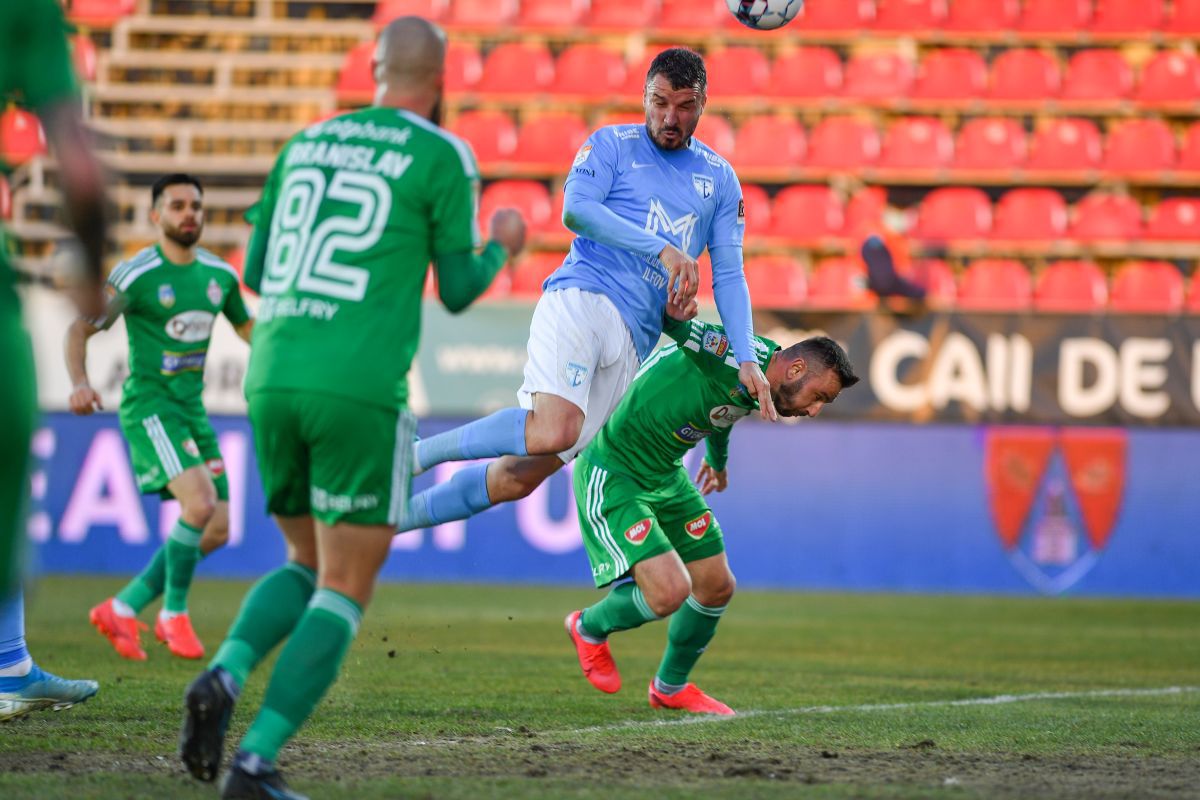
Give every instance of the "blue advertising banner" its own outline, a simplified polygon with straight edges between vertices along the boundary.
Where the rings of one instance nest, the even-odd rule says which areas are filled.
[[[1200,471],[1200,430],[1106,429],[830,422],[823,420],[776,427],[748,419],[732,437],[729,489],[711,502],[726,534],[731,563],[742,587],[888,591],[1055,593],[1200,597],[1200,495],[1193,486]],[[33,503],[27,528],[42,572],[134,574],[146,563],[177,515],[177,505],[138,495],[115,415],[81,418],[51,413],[34,440]],[[590,572],[580,539],[566,470],[521,502],[496,508],[472,520],[397,536],[384,579],[526,582],[590,585]],[[264,510],[249,425],[243,417],[215,417],[231,488],[231,543],[202,563],[200,574],[253,577],[277,565],[284,555],[280,537]],[[457,465],[443,465],[414,482],[417,489],[448,479]],[[453,420],[423,420],[422,435],[447,429]]]

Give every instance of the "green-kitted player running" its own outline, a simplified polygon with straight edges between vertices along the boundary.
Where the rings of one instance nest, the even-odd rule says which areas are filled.
[[[722,327],[694,321],[681,323],[667,316],[664,332],[676,341],[652,355],[611,417],[575,464],[574,491],[583,538],[597,588],[631,575],[633,581],[620,583],[599,603],[568,615],[565,621],[585,676],[597,688],[610,694],[619,690],[621,681],[606,640],[610,634],[671,615],[666,651],[648,692],[651,707],[728,715],[735,712],[688,682],[689,674],[715,633],[716,626],[734,591],[735,581],[727,562],[721,530],[703,496],[726,488],[728,445],[733,424],[756,409],[758,403],[739,382],[738,367]],[[780,416],[813,416],[858,380],[842,347],[827,337],[810,338],[783,350],[766,338],[755,337],[754,346]],[[685,453],[704,439],[708,450],[694,486],[681,463]]]
[[[129,376],[124,385],[119,417],[140,491],[179,499],[182,513],[148,566],[116,595],[91,608],[89,619],[123,658],[145,661],[136,614],[162,593],[164,601],[153,632],[178,657],[198,659],[205,653],[187,614],[187,597],[196,565],[203,556],[224,545],[228,537],[228,484],[220,451],[202,401],[204,365],[216,315],[224,314],[240,337],[249,342],[253,323],[242,299],[237,271],[225,261],[197,245],[204,227],[203,191],[197,178],[181,173],[164,176],[153,185],[151,219],[159,231],[158,242],[118,265],[108,277],[109,309],[101,318],[75,320],[68,333],[65,356],[73,387],[69,405],[74,414],[86,415],[101,407],[101,398],[88,381],[86,369],[87,339],[124,315],[129,343]]]

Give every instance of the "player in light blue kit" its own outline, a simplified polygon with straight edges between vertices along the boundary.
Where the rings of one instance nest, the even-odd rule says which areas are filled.
[[[729,163],[693,136],[706,102],[706,73],[702,57],[688,49],[672,48],[658,55],[649,66],[644,89],[645,125],[612,125],[596,130],[578,152],[565,185],[564,224],[577,235],[562,266],[545,283],[531,323],[524,382],[518,394],[519,405],[415,444],[416,474],[444,461],[501,457],[494,461],[462,469],[449,481],[412,497],[399,530],[427,527],[471,516],[497,503],[523,498],[587,446],[621,399],[640,365],[659,340],[668,293],[685,309],[699,288],[696,259],[707,246],[712,260],[714,295],[743,383],[759,401],[764,419],[777,419],[768,384],[754,355],[749,294],[743,273],[742,246],[745,224],[740,185]]]

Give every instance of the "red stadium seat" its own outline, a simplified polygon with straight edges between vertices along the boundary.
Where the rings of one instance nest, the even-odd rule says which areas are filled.
[[[632,31],[650,27],[659,16],[660,4],[659,0],[592,0],[591,11],[587,24],[592,30],[619,31]]]
[[[603,114],[596,123],[597,128],[602,126],[615,125],[636,124],[645,125],[645,113],[642,111],[610,111]]]
[[[1057,62],[1049,55],[1039,50],[1027,49],[1008,49],[997,56],[992,65],[989,96],[992,100],[1011,102],[1040,101],[1057,96],[1062,82]]]
[[[768,235],[772,225],[771,201],[766,191],[762,186],[754,184],[742,184],[742,196],[744,207],[746,229],[745,237]]]
[[[495,111],[467,111],[461,113],[450,127],[453,132],[468,141],[481,165],[486,166],[509,160],[517,145],[517,130],[512,120],[505,112]]]
[[[976,118],[965,123],[960,130],[955,149],[954,169],[967,170],[1008,171],[1021,168],[1024,164],[1027,154],[1027,143],[1024,128],[1018,121],[1010,118]]]
[[[1090,28],[1093,34],[1112,34],[1131,35],[1148,33],[1161,27],[1164,19],[1163,8],[1165,4],[1159,0],[1097,0]]]
[[[578,150],[587,138],[589,132],[582,119],[570,112],[551,112],[524,121],[519,131],[516,148],[513,153],[512,160],[519,163],[544,165],[560,172],[569,166]]]
[[[30,112],[15,107],[11,107],[0,115],[0,162],[12,166],[18,166],[35,157],[47,153],[47,146],[45,133],[37,116]]]
[[[813,272],[808,282],[808,305],[815,307],[846,309],[870,309],[876,305],[875,295],[866,289],[867,278],[865,267],[858,258],[833,258],[822,261]]]
[[[1018,27],[1023,32],[1037,34],[1076,34],[1087,27],[1092,14],[1092,0],[1026,0],[1022,16]]]
[[[491,30],[508,26],[516,19],[519,9],[519,0],[454,0],[450,13],[446,20],[447,26]]]
[[[879,157],[880,143],[879,134],[870,122],[852,117],[827,117],[812,129],[809,141],[808,166],[821,169],[843,171],[858,169],[872,165]]]
[[[900,170],[936,170],[948,167],[953,157],[953,139],[951,133],[939,119],[931,117],[903,117],[894,122],[887,132],[878,166],[882,168]]]
[[[879,186],[872,186],[861,189],[851,197],[846,205],[845,230],[847,235],[859,240],[870,233],[876,233],[882,225],[883,215],[887,208],[887,197],[886,188]]]
[[[516,267],[513,274],[510,292],[512,296],[520,298],[536,298],[542,294],[542,283],[563,263],[565,253],[535,252],[525,256]]]
[[[375,83],[371,70],[371,64],[374,56],[375,44],[372,40],[358,44],[346,53],[338,78],[336,89],[337,102],[341,106],[363,105],[372,102],[375,89]]]
[[[1063,118],[1051,120],[1036,132],[1027,164],[1027,168],[1033,171],[1054,172],[1073,172],[1093,170],[1099,167],[1103,150],[1099,131],[1094,122],[1084,119]]]
[[[1125,120],[1117,123],[1110,129],[1106,143],[1104,167],[1108,173],[1125,175],[1135,173],[1168,171],[1174,169],[1176,158],[1176,144],[1173,133],[1163,120],[1155,118]]]
[[[10,220],[12,217],[12,194],[10,186],[5,176],[0,173],[0,220]]]
[[[500,208],[514,208],[520,211],[531,231],[538,232],[549,229],[557,230],[561,222],[552,218],[552,203],[546,186],[539,181],[527,180],[501,180],[489,184],[482,193],[480,199],[480,221],[481,229],[485,230],[494,212]]]
[[[1162,200],[1151,210],[1146,229],[1147,238],[1154,239],[1200,242],[1200,198],[1190,197],[1176,197]]]
[[[987,236],[992,226],[992,207],[987,195],[980,189],[972,187],[946,187],[933,190],[921,202],[916,229],[916,237],[933,240],[980,239]]]
[[[710,32],[727,23],[729,18],[739,25],[730,13],[724,0],[663,0],[657,23],[658,29],[663,31],[696,32]]]
[[[926,292],[925,301],[934,307],[951,307],[955,305],[957,296],[957,285],[953,270],[941,259],[915,259],[905,265],[897,264],[897,271],[905,278],[924,288]]]
[[[1138,239],[1142,233],[1142,209],[1136,199],[1124,194],[1095,191],[1082,198],[1074,207],[1074,220],[1070,229],[1070,238],[1085,242],[1106,241],[1130,241]]]
[[[904,32],[936,30],[942,26],[948,15],[947,0],[878,0],[875,23],[875,30]]]
[[[589,8],[588,0],[522,0],[518,24],[524,30],[567,30],[580,25]]]
[[[963,48],[942,48],[933,51],[921,61],[916,81],[911,93],[911,98],[927,100],[971,100],[985,95],[988,82],[988,68],[981,55],[975,51]]]
[[[86,82],[92,82],[96,80],[97,73],[98,57],[96,45],[87,35],[77,34],[70,39],[73,66],[80,78]]]
[[[797,166],[803,162],[807,147],[807,141],[804,128],[792,118],[762,115],[749,118],[736,132],[736,144],[731,161],[736,169],[778,170]]]
[[[949,15],[942,27],[946,30],[960,33],[983,34],[998,34],[1015,28],[1020,12],[1020,0],[955,0],[950,6]]]
[[[708,82],[707,92],[710,99],[722,100],[726,99],[761,96],[771,76],[771,69],[767,58],[763,51],[757,47],[735,46],[716,51],[706,57],[706,67]]]
[[[834,50],[824,47],[802,47],[775,59],[770,80],[765,89],[769,96],[781,98],[813,98],[832,97],[840,94],[843,80],[842,62]]]
[[[748,259],[745,264],[744,270],[752,302],[755,307],[776,309],[795,308],[803,303],[807,294],[807,280],[803,266],[789,257],[779,256],[766,256]]]
[[[1032,301],[1032,281],[1028,270],[1018,261],[1007,259],[980,259],[971,263],[962,275],[959,286],[957,304],[960,309],[991,311],[1021,311],[1029,308]]]
[[[890,101],[907,96],[914,77],[913,63],[898,52],[868,52],[853,57],[846,66],[843,95],[860,100]]]
[[[735,151],[736,140],[732,126],[724,116],[716,113],[707,113],[702,116],[694,135],[701,141],[723,157],[727,157]]]
[[[1200,314],[1200,280],[1197,280],[1197,274],[1200,273],[1200,267],[1193,270],[1189,285],[1186,300],[1186,312],[1193,314]]]
[[[474,44],[455,39],[449,42],[446,53],[445,78],[445,89],[449,92],[461,92],[473,90],[483,75],[483,61],[478,49]]]
[[[132,14],[136,11],[137,0],[72,0],[67,15],[71,22],[77,25],[94,28],[110,28],[123,18]]]
[[[1143,69],[1137,98],[1140,102],[1151,105],[1158,104],[1187,103],[1193,105],[1200,102],[1200,60],[1195,55],[1179,51],[1163,51],[1158,53],[1147,62]]]
[[[479,92],[489,94],[531,94],[546,91],[554,80],[554,62],[549,50],[544,45],[521,42],[508,42],[497,45],[488,55],[485,61],[483,74],[477,86]]]
[[[1065,200],[1059,192],[1046,188],[1017,188],[1008,192],[999,199],[994,211],[993,239],[1015,241],[1055,241],[1065,236],[1068,220],[1068,210]]]
[[[1108,49],[1089,49],[1078,52],[1070,59],[1060,98],[1067,101],[1106,102],[1127,98],[1132,92],[1134,80],[1132,68],[1118,50]]]
[[[1083,313],[1103,310],[1108,302],[1107,283],[1104,274],[1097,265],[1089,261],[1059,261],[1049,265],[1037,278],[1034,295],[1034,306],[1037,311],[1052,312]]]
[[[406,16],[419,16],[435,21],[442,21],[450,5],[449,0],[378,0],[372,19],[373,23],[378,27],[382,27],[395,18]]]
[[[1188,128],[1184,136],[1183,144],[1180,151],[1180,156],[1177,166],[1180,171],[1200,172],[1200,122],[1193,122]]]
[[[593,99],[621,92],[626,78],[626,68],[621,55],[613,49],[598,44],[574,44],[563,49],[556,62],[554,82],[550,85],[550,91],[555,94],[576,95]]]
[[[1179,269],[1166,261],[1134,261],[1126,264],[1119,269],[1114,277],[1110,300],[1110,310],[1131,313],[1177,313],[1183,308],[1184,292],[1184,281]]]
[[[1173,4],[1173,11],[1170,21],[1165,25],[1165,30],[1178,35],[1195,35],[1200,34],[1200,0],[1176,0]]]
[[[845,221],[843,204],[839,196],[827,186],[823,185],[794,185],[784,188],[776,195],[772,208],[772,235],[786,239],[795,244],[811,244],[825,238],[836,237],[842,233]]]
[[[799,17],[792,23],[798,27],[808,31],[823,31],[851,33],[869,27],[875,18],[875,5],[873,0],[809,0],[804,4]]]

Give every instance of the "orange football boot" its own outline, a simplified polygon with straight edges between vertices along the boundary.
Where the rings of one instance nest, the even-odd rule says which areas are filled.
[[[148,659],[140,641],[140,630],[147,629],[147,625],[132,617],[125,617],[118,615],[113,607],[113,599],[111,597],[89,610],[89,621],[107,638],[120,656],[129,660],[142,661]]]
[[[594,687],[605,693],[616,693],[621,687],[620,676],[610,651],[608,643],[594,644],[583,639],[578,630],[577,625],[582,612],[577,610],[572,612],[566,617],[564,624],[576,650],[581,668],[585,676]]]
[[[194,631],[188,613],[182,612],[166,620],[159,616],[156,622],[154,632],[159,642],[167,645],[170,652],[179,657],[189,659],[201,659],[204,655],[204,648]]]
[[[674,694],[664,694],[657,691],[652,680],[649,689],[649,704],[654,708],[663,708],[684,710],[692,713],[728,716],[736,715],[734,711],[726,705],[707,695],[691,683],[686,684],[684,688]]]

